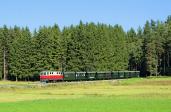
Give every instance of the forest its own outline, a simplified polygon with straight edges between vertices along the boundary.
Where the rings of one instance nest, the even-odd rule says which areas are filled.
[[[38,80],[39,72],[43,70],[49,70],[72,71],[119,71],[136,70],[141,71],[141,76],[148,76],[171,75],[171,16],[168,16],[165,21],[158,21],[151,20],[146,22],[144,26],[137,29],[130,28],[130,30],[126,31],[121,26],[117,24],[113,26],[111,25],[100,23],[83,23],[82,21],[77,25],[73,25],[60,29],[56,23],[52,26],[42,26],[38,29],[32,32],[30,31],[28,27],[20,27],[16,26],[10,27],[5,25],[0,27],[0,80]]]

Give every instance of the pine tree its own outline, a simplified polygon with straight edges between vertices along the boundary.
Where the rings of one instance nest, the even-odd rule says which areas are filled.
[[[0,28],[0,81],[3,77],[3,63],[4,65],[3,60],[3,54],[4,56],[3,52],[4,54],[3,49],[4,48],[3,45],[4,40],[3,42],[4,38],[3,40],[4,37],[3,34],[3,30],[4,29]]]

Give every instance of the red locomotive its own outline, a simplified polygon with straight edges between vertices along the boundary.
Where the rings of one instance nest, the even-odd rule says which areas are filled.
[[[58,71],[44,71],[40,72],[40,81],[59,81],[64,79],[64,76],[62,72]]]

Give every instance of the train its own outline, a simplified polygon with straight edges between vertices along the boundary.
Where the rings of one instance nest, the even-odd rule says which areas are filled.
[[[43,82],[49,82],[66,81],[81,81],[98,80],[104,80],[117,79],[121,79],[130,78],[139,77],[140,75],[140,71],[108,71],[92,72],[70,72],[54,71],[43,71],[41,72],[40,73],[40,81]]]

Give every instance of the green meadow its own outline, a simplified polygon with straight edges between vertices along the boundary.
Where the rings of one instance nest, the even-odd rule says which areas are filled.
[[[139,112],[170,112],[171,108],[171,78],[167,77],[163,77],[161,78],[138,78],[119,80],[111,80],[93,81],[71,82],[66,82],[52,83],[46,84],[38,82],[22,82],[0,81],[0,112],[134,112],[132,111]]]

